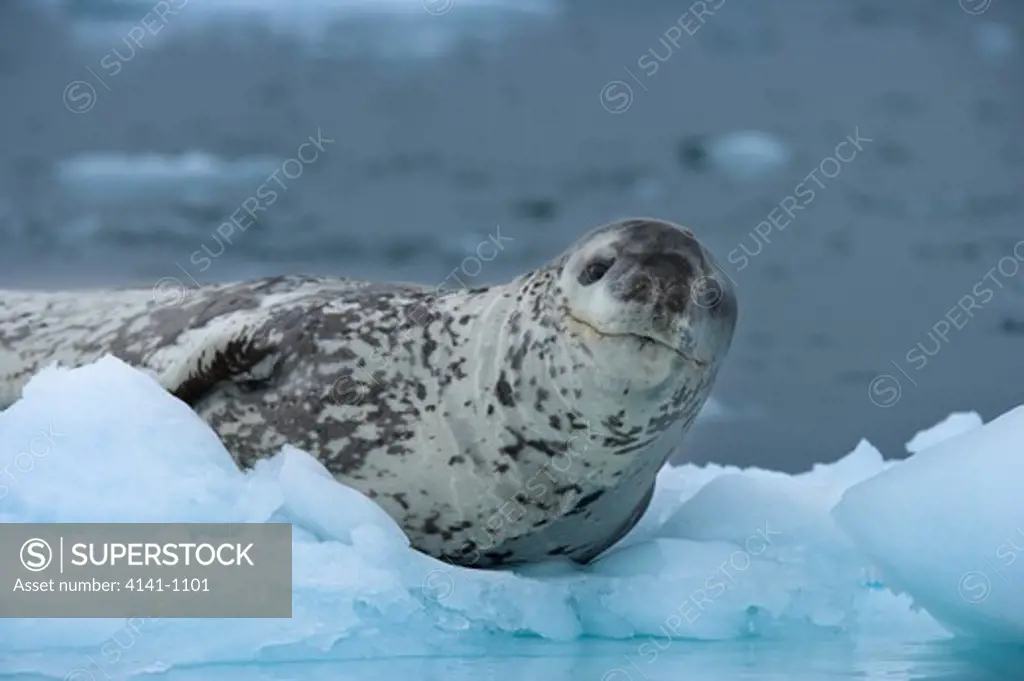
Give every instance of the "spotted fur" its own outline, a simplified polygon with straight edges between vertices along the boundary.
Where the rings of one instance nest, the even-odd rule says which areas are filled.
[[[326,277],[288,276],[198,288],[179,305],[169,306],[142,289],[55,293],[3,291],[0,295],[0,407],[12,403],[29,377],[46,364],[82,365],[109,353],[147,371],[212,425],[240,466],[247,467],[289,442],[316,456],[337,479],[375,499],[401,525],[417,549],[460,565],[490,567],[539,561],[556,555],[589,562],[634,526],[650,500],[656,474],[700,411],[731,341],[738,311],[731,287],[691,233],[669,223],[647,219],[610,224],[591,232],[550,263],[500,286],[443,291],[411,284],[381,284]],[[699,304],[693,288],[712,277],[722,294],[714,304]]]

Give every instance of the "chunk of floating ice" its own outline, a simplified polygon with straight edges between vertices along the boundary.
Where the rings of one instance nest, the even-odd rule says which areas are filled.
[[[932,432],[919,434],[910,444],[940,441],[938,445],[922,450],[883,473],[849,489],[833,512],[839,523],[881,567],[890,585],[905,591],[953,631],[994,640],[1024,641],[1024,407],[1018,407],[980,428],[973,428],[974,418],[947,419]],[[952,430],[966,431],[951,438],[943,437]]]
[[[92,184],[104,181],[117,181],[133,184],[145,182],[161,182],[185,180],[197,180],[208,181],[221,178],[233,178],[244,179],[264,176],[273,172],[283,159],[255,156],[229,161],[201,151],[189,151],[177,156],[153,154],[86,153],[61,161],[58,165],[58,179],[67,184]]]
[[[766,132],[755,130],[746,130],[727,133],[710,139],[706,147],[710,162],[719,171],[733,179],[743,181],[751,181],[770,174],[780,169],[790,162],[792,154],[789,148],[779,137]]]
[[[281,492],[284,512],[288,520],[313,534],[318,539],[340,540],[352,544],[361,531],[364,537],[370,530],[392,548],[408,548],[408,538],[380,506],[354,489],[337,483],[324,466],[309,454],[287,445],[277,457],[257,463],[254,471],[257,478],[275,480]]]
[[[30,381],[21,400],[0,414],[0,522],[116,521],[290,521],[293,525],[293,618],[275,620],[0,620],[0,666],[6,671],[57,677],[122,677],[148,669],[231,662],[342,659],[387,655],[433,655],[479,650],[498,636],[528,635],[561,641],[587,636],[618,638],[644,636],[726,639],[761,635],[797,639],[813,629],[853,636],[865,628],[923,640],[947,635],[928,614],[909,612],[909,599],[878,588],[868,559],[839,527],[844,526],[892,574],[886,574],[957,630],[1019,637],[1020,594],[1008,565],[1000,578],[975,550],[988,549],[994,562],[1000,547],[1023,546],[1001,523],[1020,508],[1008,494],[1022,473],[1009,448],[1023,418],[1018,413],[950,441],[951,455],[942,447],[922,452],[906,463],[891,464],[865,441],[843,460],[795,476],[755,469],[691,465],[661,470],[653,501],[638,526],[617,546],[588,567],[559,562],[502,572],[457,568],[414,551],[395,523],[373,501],[335,481],[310,455],[290,447],[246,473],[237,470],[218,438],[195,414],[146,375],[110,357],[78,369],[47,368]],[[947,602],[945,589],[958,597],[954,570],[988,573],[992,598],[978,604]],[[843,501],[837,524],[828,513],[847,487],[860,483]],[[963,482],[985,484],[985,494],[961,495]],[[106,652],[117,648],[117,669],[105,669]],[[963,447],[971,448],[977,467],[964,466]],[[961,587],[968,598],[980,592],[973,581]]]
[[[233,522],[262,521],[279,503],[276,491],[264,482],[242,476],[217,436],[187,405],[167,395],[154,379],[110,357],[73,371],[53,367],[42,370],[23,390],[23,399],[0,413],[0,521],[37,522],[159,522],[170,519],[198,522]]]

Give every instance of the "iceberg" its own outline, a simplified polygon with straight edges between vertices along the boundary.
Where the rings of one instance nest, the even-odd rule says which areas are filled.
[[[717,465],[667,467],[660,472],[653,501],[638,526],[590,566],[556,563],[498,571],[461,569],[414,551],[397,525],[373,501],[336,481],[311,455],[290,446],[246,472],[238,470],[214,432],[185,405],[165,392],[151,377],[110,356],[79,368],[46,367],[31,380],[19,401],[0,413],[0,522],[290,522],[293,526],[293,616],[289,619],[0,619],[0,672],[21,678],[110,679],[159,674],[175,678],[210,678],[212,668],[255,679],[250,666],[271,665],[282,675],[294,665],[331,661],[440,659],[458,656],[479,660],[513,648],[519,657],[574,654],[588,660],[578,669],[549,672],[612,681],[657,677],[674,641],[703,641],[729,647],[767,642],[796,649],[809,639],[868,649],[889,637],[930,645],[960,637],[1024,643],[1024,560],[1016,560],[1024,541],[1020,486],[1024,476],[1024,407],[984,425],[976,416],[955,419],[914,440],[927,446],[905,461],[888,461],[866,440],[841,460],[795,475]],[[451,679],[450,669],[439,662],[429,674]]]
[[[952,631],[986,640],[1024,642],[1024,405],[981,427],[980,419],[948,419],[937,427],[952,434],[887,471],[850,488],[834,511],[836,520],[885,573],[890,586],[905,591]],[[886,518],[885,525],[874,522],[877,517]],[[907,447],[923,439],[920,433]]]

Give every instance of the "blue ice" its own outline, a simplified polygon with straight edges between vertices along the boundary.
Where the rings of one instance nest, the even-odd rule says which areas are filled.
[[[109,357],[79,369],[46,368],[25,387],[22,399],[0,414],[0,522],[123,521],[290,521],[293,525],[293,618],[260,620],[139,619],[0,619],[0,675],[85,681],[156,675],[166,678],[577,678],[598,681],[651,681],[664,678],[819,678],[855,674],[867,678],[918,678],[938,658],[960,666],[982,646],[1024,646],[1024,406],[983,425],[976,414],[957,414],[907,443],[913,457],[889,462],[866,440],[840,460],[797,475],[712,465],[666,468],[661,472],[652,505],[639,524],[614,548],[590,566],[556,564],[506,571],[478,571],[453,567],[410,549],[404,534],[374,502],[337,482],[309,455],[290,446],[249,472],[239,472],[212,429],[147,375]]]

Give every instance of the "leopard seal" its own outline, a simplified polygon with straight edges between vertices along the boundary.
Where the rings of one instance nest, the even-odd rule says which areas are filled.
[[[196,288],[178,305],[166,305],[145,288],[66,292],[0,291],[0,407],[14,402],[31,374],[53,362],[75,367],[111,354],[153,375],[165,389],[188,404],[214,429],[243,469],[291,444],[314,456],[340,481],[374,499],[403,528],[414,548],[457,565],[487,568],[544,561],[559,556],[586,564],[611,546],[637,522],[651,498],[656,475],[700,411],[730,345],[737,318],[737,302],[731,284],[692,232],[668,222],[644,218],[616,222],[594,229],[548,263],[500,285],[455,290],[327,277],[283,276]]]

